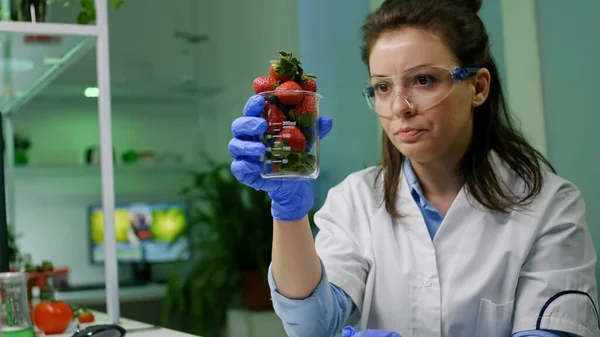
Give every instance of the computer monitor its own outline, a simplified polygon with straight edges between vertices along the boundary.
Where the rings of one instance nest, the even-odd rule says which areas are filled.
[[[115,205],[115,224],[117,259],[119,263],[125,263],[142,264],[172,262],[189,259],[188,220],[188,208],[186,203],[148,202],[120,204]],[[105,260],[104,233],[104,216],[101,204],[89,206],[89,236],[91,252],[91,263],[96,264],[103,264]]]

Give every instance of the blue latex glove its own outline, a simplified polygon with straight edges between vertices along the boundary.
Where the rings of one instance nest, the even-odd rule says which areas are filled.
[[[342,337],[402,337],[398,333],[394,332],[379,330],[365,330],[359,331],[350,326],[345,326],[342,331]]]
[[[274,218],[281,221],[295,221],[303,218],[313,206],[314,201],[311,183],[309,179],[291,180],[263,179],[261,175],[261,166],[259,162],[259,157],[266,154],[266,147],[259,139],[259,135],[264,134],[268,127],[267,122],[264,118],[260,117],[265,105],[265,99],[259,95],[254,95],[249,98],[244,108],[242,117],[235,119],[232,124],[232,130],[234,137],[229,143],[228,148],[231,155],[234,159],[231,165],[231,171],[238,181],[257,190],[262,190],[268,193],[272,201],[271,213]],[[329,133],[332,127],[332,118],[327,116],[317,118],[318,135],[322,139]]]

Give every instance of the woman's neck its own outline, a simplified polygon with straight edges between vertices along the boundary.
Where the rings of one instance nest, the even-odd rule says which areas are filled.
[[[434,205],[441,213],[445,215],[450,206],[458,194],[463,184],[457,170],[458,164],[458,160],[454,161],[444,160],[422,163],[411,160],[411,165],[416,175],[424,195],[426,199]]]

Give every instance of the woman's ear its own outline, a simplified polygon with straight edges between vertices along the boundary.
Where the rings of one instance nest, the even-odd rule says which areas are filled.
[[[485,68],[483,68],[478,70],[474,77],[474,93],[472,99],[472,103],[474,107],[478,107],[482,105],[487,99],[489,94],[491,79],[490,72]]]

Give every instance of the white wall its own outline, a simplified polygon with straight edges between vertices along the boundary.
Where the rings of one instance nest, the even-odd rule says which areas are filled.
[[[547,155],[546,132],[542,86],[542,71],[540,63],[540,54],[538,38],[538,25],[535,0],[520,0],[518,1],[502,1],[502,13],[505,51],[506,69],[507,76],[505,80],[506,91],[511,111],[519,122],[525,137],[532,145],[543,154]]]
[[[548,152],[551,161],[559,175],[573,182],[581,191],[586,203],[586,219],[597,251],[600,251],[600,181],[598,177],[600,162],[600,152],[597,145],[600,118],[597,101],[600,94],[600,87],[597,80],[600,74],[597,62],[600,57],[600,41],[596,33],[600,30],[600,24],[596,18],[600,7],[598,0],[581,0],[574,3],[557,0],[537,1],[539,40],[541,59],[543,94],[547,130]],[[596,268],[596,278],[600,281],[600,268]]]
[[[200,77],[225,89],[220,94],[201,102],[200,124],[203,125],[202,137],[205,150],[222,161],[230,161],[227,145],[232,136],[230,124],[235,118],[240,116],[245,102],[253,93],[252,82],[255,77],[269,75],[269,60],[275,59],[280,51],[287,51],[298,55],[298,33],[296,13],[296,1],[265,0],[259,1],[248,1],[244,0],[226,1],[214,0],[210,1],[202,1],[200,12],[203,19],[198,22],[200,32],[205,32],[211,37],[204,52],[206,56],[197,60],[205,67]]]
[[[157,0],[130,0],[118,11],[111,11],[111,74],[115,96],[122,96],[126,89],[145,87],[165,87],[163,95],[146,94],[145,104],[131,100],[113,100],[113,141],[118,154],[129,148],[183,153],[188,161],[195,162],[200,151],[205,151],[214,158],[223,161],[231,161],[226,145],[231,137],[231,121],[240,114],[246,99],[253,93],[251,84],[254,77],[268,74],[269,62],[281,49],[298,54],[298,38],[295,1],[264,0],[258,5],[254,2],[239,0],[234,2],[183,0],[168,2]],[[99,143],[96,105],[94,100],[81,99],[84,88],[95,83],[95,52],[93,51],[72,68],[68,70],[41,95],[16,114],[14,120],[15,130],[31,136],[30,168],[16,171],[16,230],[24,234],[19,242],[22,250],[32,253],[36,262],[46,259],[71,269],[71,281],[75,284],[104,282],[103,266],[90,266],[87,248],[87,205],[101,200],[99,171],[56,167],[56,165],[83,163],[83,149]],[[169,200],[177,198],[179,190],[190,181],[183,168],[138,170],[117,167],[115,173],[116,201],[149,200]],[[219,94],[209,98],[196,95],[190,99],[166,102],[177,92],[166,90],[176,86],[181,76],[195,76],[199,85],[222,87]],[[190,54],[182,56],[183,44],[172,36],[174,30],[184,30],[209,35],[209,41],[190,48]],[[53,12],[54,21],[66,22],[75,17],[75,8]],[[121,278],[128,277],[128,268],[120,269]]]
[[[76,283],[86,283],[103,282],[103,267],[89,265],[87,206],[92,203],[99,203],[101,199],[100,173],[98,169],[89,169],[74,164],[83,164],[85,146],[98,144],[97,118],[94,109],[85,104],[74,106],[64,104],[59,108],[53,104],[44,106],[34,103],[15,117],[14,123],[16,129],[31,136],[32,145],[30,167],[16,168],[16,230],[24,234],[19,242],[22,250],[32,253],[35,262],[39,262],[43,259],[48,259],[58,265],[67,266],[71,269],[71,282]],[[187,142],[186,135],[193,135],[198,128],[189,122],[194,120],[193,111],[188,107],[188,114],[181,111],[165,120],[163,107],[124,107],[120,110],[117,104],[113,126],[114,142],[118,154],[129,148],[145,150],[180,152],[189,155],[194,152],[194,143]],[[170,201],[178,198],[178,191],[191,181],[185,171],[173,165],[174,169],[143,169],[117,166],[115,173],[116,202],[156,200]]]
[[[126,92],[140,87],[163,88],[161,97],[140,91],[142,99],[113,99],[113,141],[119,163],[121,153],[126,149],[145,150],[182,155],[189,165],[160,169],[138,169],[118,166],[115,170],[116,202],[159,200],[163,201],[178,200],[180,189],[191,182],[186,170],[197,161],[199,134],[198,105],[194,99],[173,99],[180,76],[195,76],[195,58],[200,46],[191,48],[189,55],[182,55],[183,43],[172,37],[174,30],[195,31],[197,13],[192,1],[178,0],[176,4],[155,0],[131,0],[118,11],[111,11],[111,72],[114,96],[122,98]],[[87,170],[76,165],[83,163],[85,148],[99,144],[96,100],[83,98],[83,90],[96,82],[95,51],[92,51],[59,78],[47,89],[14,116],[15,130],[31,137],[30,168],[17,168],[15,177],[16,211],[16,229],[23,234],[19,242],[22,250],[32,253],[35,263],[47,258],[57,265],[70,267],[72,284],[104,282],[104,267],[89,265],[87,206],[101,200],[100,172],[96,169]],[[75,17],[75,8],[52,12],[54,21],[66,22]],[[119,275],[127,279],[129,270],[125,266]]]

